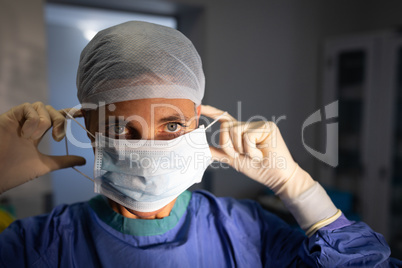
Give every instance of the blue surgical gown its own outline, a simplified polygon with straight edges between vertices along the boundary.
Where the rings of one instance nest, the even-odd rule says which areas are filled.
[[[359,222],[351,222],[343,217],[332,224],[320,230],[309,238],[297,230],[291,228],[276,216],[262,209],[257,203],[247,200],[240,201],[230,198],[218,198],[205,191],[186,192],[179,196],[169,216],[162,219],[148,220],[126,218],[112,210],[104,197],[98,196],[88,202],[58,206],[48,215],[37,216],[16,221],[0,235],[0,267],[192,267],[293,267],[316,266],[332,267],[345,266],[397,266],[399,262],[390,258],[390,249],[381,235],[374,232],[366,224]]]

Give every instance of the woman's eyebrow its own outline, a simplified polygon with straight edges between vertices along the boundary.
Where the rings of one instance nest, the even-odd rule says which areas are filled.
[[[104,125],[108,125],[113,124],[122,123],[129,124],[130,122],[125,120],[122,116],[114,117],[116,116],[109,116],[105,118]]]
[[[163,117],[158,120],[158,124],[167,122],[178,121],[180,122],[187,121],[185,122],[189,121],[189,118],[186,116],[178,114],[174,114],[172,115],[168,115],[170,116]]]

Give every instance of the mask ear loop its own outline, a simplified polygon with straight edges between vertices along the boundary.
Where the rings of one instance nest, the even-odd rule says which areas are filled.
[[[63,110],[69,118],[76,122],[80,127],[84,129],[87,133],[95,139],[96,137],[83,126],[72,116],[64,109]]]
[[[227,112],[226,110],[224,113],[223,113],[219,116],[211,123],[205,128],[205,130],[212,126],[214,124],[221,118],[228,113]]]
[[[74,118],[65,110],[63,108],[63,110],[69,118],[76,122],[79,126],[83,128],[86,132],[94,138],[96,137],[91,133],[84,127]],[[71,168],[73,169],[86,178],[94,182],[94,180],[90,177],[79,170],[77,168],[73,167]],[[67,134],[64,139],[65,141],[66,154],[69,155],[68,145],[67,138]]]

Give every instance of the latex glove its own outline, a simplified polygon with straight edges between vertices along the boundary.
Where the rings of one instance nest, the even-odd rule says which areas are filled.
[[[52,135],[55,141],[61,141],[65,135],[64,123],[65,119],[64,115],[50,106],[45,106],[42,102],[37,102],[33,104],[26,103],[13,108],[7,112],[0,115],[0,183],[0,193],[22,184],[28,181],[43,175],[51,171],[85,164],[85,159],[78,156],[54,156],[42,154],[38,149],[38,145],[46,131],[53,126]],[[79,117],[79,112],[74,114]]]
[[[282,199],[301,227],[309,236],[318,229],[332,222],[338,218],[340,214],[322,187],[312,179],[310,175],[295,163],[283,139],[277,126],[272,122],[261,121],[259,122],[240,122],[228,114],[227,114],[218,119],[221,123],[218,149],[215,147],[210,147],[213,160],[228,163],[238,171],[243,173],[252,179],[265,185],[271,189]],[[223,114],[224,112],[213,107],[203,105],[200,113],[214,119]]]
[[[249,177],[265,185],[271,189],[277,194],[284,198],[292,198],[296,197],[314,185],[314,182],[308,173],[301,169],[293,159],[285,143],[277,126],[272,122],[259,121],[257,122],[240,122],[228,114],[220,118],[221,125],[220,129],[219,148],[214,147],[210,147],[211,152],[214,160],[228,163],[238,171],[243,173]],[[214,119],[221,115],[223,111],[207,105],[203,105],[200,113]]]

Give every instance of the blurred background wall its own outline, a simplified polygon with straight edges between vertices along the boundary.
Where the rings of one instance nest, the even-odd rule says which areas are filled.
[[[0,0],[0,113],[5,112],[14,106],[27,102],[31,102],[41,101],[47,104],[48,100],[47,75],[46,40],[44,22],[43,2],[39,0],[27,1],[22,1]],[[36,214],[44,212],[48,202],[52,190],[50,174],[44,176],[34,183],[28,183],[10,191],[5,194],[0,195],[0,199],[3,203],[10,204],[17,209],[17,215],[22,217]],[[45,137],[40,145],[42,153],[50,153],[50,145],[48,137]]]
[[[321,180],[319,171],[323,164],[306,151],[301,140],[301,130],[304,120],[315,111],[323,107],[322,98],[323,70],[324,62],[323,55],[324,41],[331,37],[365,33],[387,29],[398,29],[402,24],[402,2],[395,0],[382,1],[344,0],[330,1],[308,0],[304,1],[292,0],[270,1],[210,0],[135,1],[121,0],[112,1],[100,0],[55,0],[51,3],[121,11],[173,16],[177,18],[178,28],[194,42],[202,57],[206,76],[206,92],[204,103],[226,110],[239,119],[246,120],[254,115],[261,115],[272,121],[284,115],[286,119],[277,123],[296,161],[316,179]],[[48,101],[49,96],[47,71],[46,25],[44,10],[46,2],[37,0],[0,0],[0,113],[21,102]],[[203,185],[219,196],[233,196],[239,198],[255,198],[265,188],[231,169],[221,169],[208,172],[208,185]],[[17,216],[22,217],[36,214],[47,209],[45,204],[52,192],[51,180],[47,177],[36,180],[0,196],[18,205]],[[321,150],[319,141],[323,134],[316,126],[304,133],[310,146]],[[49,141],[45,139],[43,151],[49,150]],[[88,182],[85,186],[88,192],[92,191],[92,185]],[[71,88],[71,94],[76,95],[75,88]],[[80,176],[72,171],[71,176]],[[67,194],[74,197],[74,192]]]

